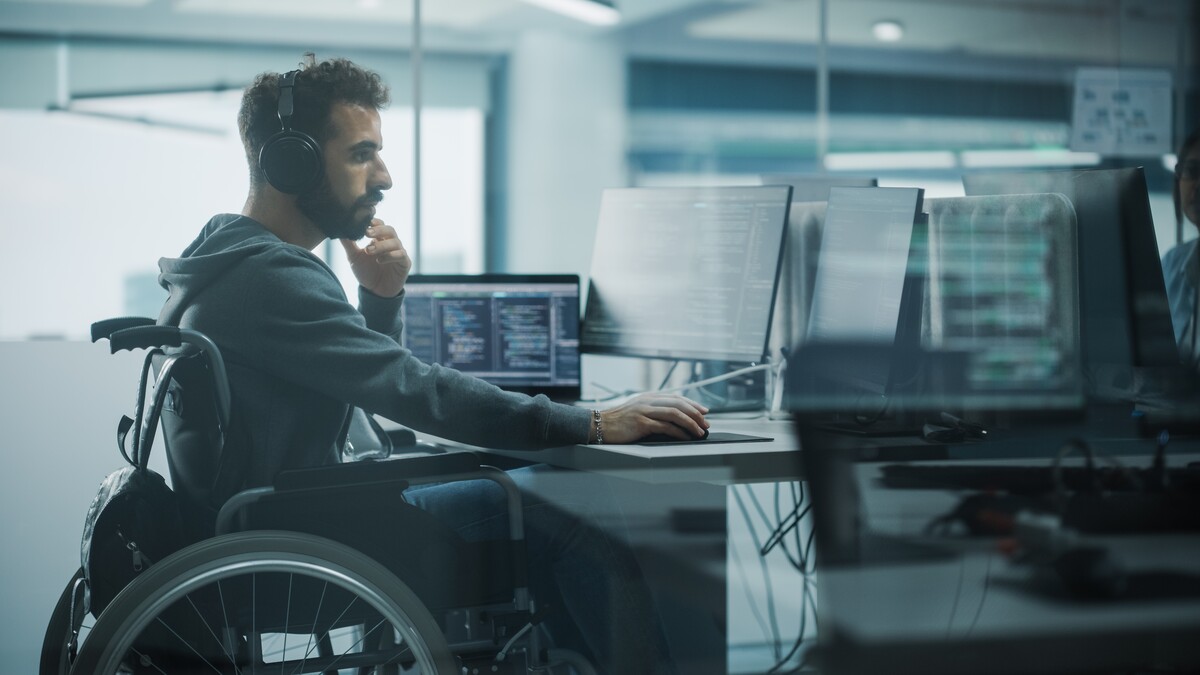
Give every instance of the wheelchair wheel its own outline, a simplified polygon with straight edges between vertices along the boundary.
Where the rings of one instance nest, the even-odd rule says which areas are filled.
[[[46,631],[42,647],[39,671],[39,675],[68,675],[75,659],[78,644],[85,637],[89,627],[82,625],[87,610],[83,605],[83,590],[81,586],[83,578],[83,571],[80,567],[67,584],[52,613]]]
[[[126,587],[101,614],[81,648],[71,673],[78,675],[129,673],[233,673],[268,672],[297,673],[371,672],[372,667],[428,675],[453,675],[457,665],[436,622],[411,590],[379,563],[342,544],[311,535],[277,531],[251,531],[218,537],[190,546],[155,564]]]

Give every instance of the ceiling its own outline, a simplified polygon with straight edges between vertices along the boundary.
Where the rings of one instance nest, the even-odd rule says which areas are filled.
[[[1194,0],[829,0],[829,38],[834,48],[953,57],[1047,59],[1078,63],[1138,65],[1173,68],[1197,62],[1191,37],[1199,4]],[[385,49],[406,48],[410,41],[414,0],[0,0],[0,32],[11,34],[266,44],[306,44]],[[426,0],[421,3],[424,46],[434,50],[501,53],[525,31],[546,31],[585,35],[637,36],[630,45],[671,45],[681,53],[704,54],[715,46],[743,45],[782,48],[817,44],[819,0],[615,0],[623,20],[614,28],[593,28],[520,0]],[[905,29],[898,42],[881,43],[872,36],[871,25],[881,19],[898,21]]]
[[[875,21],[892,20],[904,27],[903,38],[886,46],[899,50],[1093,62],[1102,62],[1118,55],[1123,62],[1170,66],[1176,62],[1181,13],[1187,5],[1170,2],[1097,2],[1093,0],[1063,0],[1028,2],[1009,0],[835,0],[829,4],[829,34],[831,45],[876,49],[885,46],[871,34]],[[817,42],[817,0],[755,3],[690,24],[687,31],[696,37],[713,39],[813,43]]]

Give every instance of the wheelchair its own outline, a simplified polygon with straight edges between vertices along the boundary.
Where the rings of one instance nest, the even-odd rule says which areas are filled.
[[[224,499],[220,487],[238,468],[223,451],[231,425],[231,396],[220,351],[210,339],[196,331],[156,325],[148,318],[119,318],[92,324],[92,340],[108,338],[112,354],[123,349],[148,349],[138,394],[135,453],[148,453],[161,419],[172,486],[178,497],[188,545],[150,564],[96,613],[81,567],[71,578],[52,612],[42,647],[41,675],[173,673],[396,673],[452,675],[565,672],[564,665],[580,675],[596,672],[581,654],[550,647],[538,627],[540,616],[528,589],[520,495],[509,477],[466,451],[405,456],[281,472],[270,486],[244,489]],[[501,542],[465,542],[433,517],[403,501],[403,490],[413,484],[480,479],[500,483],[507,495],[509,539]],[[366,514],[385,514],[388,524],[376,528],[379,537],[340,542],[340,526]]]

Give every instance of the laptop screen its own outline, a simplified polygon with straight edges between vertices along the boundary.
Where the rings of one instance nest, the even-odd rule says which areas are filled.
[[[579,322],[579,280],[577,275],[412,275],[406,283],[406,297],[403,304],[403,343],[419,360],[454,368],[508,390],[531,394],[544,394],[558,401],[578,400],[580,393]]]

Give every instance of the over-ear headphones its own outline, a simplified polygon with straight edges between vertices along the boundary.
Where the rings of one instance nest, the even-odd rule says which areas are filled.
[[[283,193],[298,194],[315,186],[322,175],[323,161],[320,145],[308,134],[290,128],[294,109],[294,100],[293,96],[297,71],[291,71],[281,76],[279,86],[278,115],[282,128],[268,139],[260,149],[259,166],[270,184]]]

